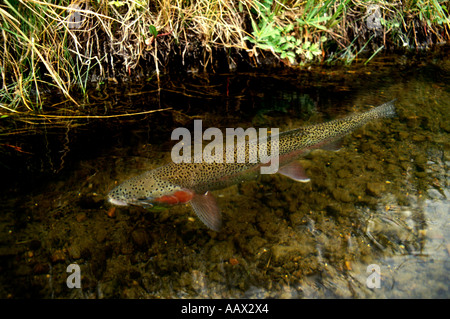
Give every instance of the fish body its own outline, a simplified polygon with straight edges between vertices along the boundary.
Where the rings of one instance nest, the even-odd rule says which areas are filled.
[[[211,229],[218,231],[221,226],[221,212],[215,200],[210,191],[221,189],[243,181],[255,178],[259,175],[259,169],[268,162],[258,161],[250,161],[253,143],[257,143],[257,148],[263,148],[269,158],[277,154],[279,162],[279,173],[300,182],[308,182],[309,180],[303,168],[295,159],[303,156],[313,149],[330,147],[344,136],[364,125],[375,120],[395,116],[394,100],[365,112],[352,115],[344,118],[283,132],[277,135],[278,143],[272,143],[274,136],[259,139],[236,145],[234,149],[234,156],[236,160],[239,149],[245,152],[245,160],[241,162],[208,162],[204,161],[200,163],[171,163],[149,171],[125,181],[112,190],[108,195],[109,202],[119,206],[134,205],[147,207],[164,204],[168,205],[190,203],[199,218]]]

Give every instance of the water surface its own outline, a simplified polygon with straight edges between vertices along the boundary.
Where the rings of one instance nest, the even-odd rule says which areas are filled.
[[[176,76],[163,76],[159,85],[153,81],[102,86],[92,91],[82,110],[52,108],[59,96],[49,97],[49,113],[67,116],[76,114],[111,115],[167,108],[172,109],[150,114],[112,118],[57,118],[44,120],[30,115],[27,119],[3,118],[4,129],[0,135],[2,180],[0,224],[0,297],[5,298],[210,298],[449,298],[449,203],[450,61],[446,51],[435,56],[412,59],[404,56],[380,57],[368,65],[312,67],[308,70]],[[193,119],[203,119],[203,127],[278,127],[282,131],[367,110],[397,97],[398,117],[368,125],[346,137],[340,152],[316,151],[301,160],[312,181],[308,184],[298,183],[279,175],[267,175],[255,180],[214,192],[223,213],[223,229],[218,233],[209,230],[198,220],[189,205],[151,211],[136,207],[114,208],[104,201],[105,195],[119,182],[170,161],[171,131],[177,127],[193,128]],[[81,273],[81,289],[68,289],[66,267],[73,263],[79,264]],[[373,280],[372,266],[380,270],[379,281]]]

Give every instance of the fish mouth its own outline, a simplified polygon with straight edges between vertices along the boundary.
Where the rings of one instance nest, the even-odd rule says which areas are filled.
[[[109,203],[110,203],[117,206],[130,206],[128,205],[137,206],[141,206],[147,208],[151,208],[156,205],[152,203],[151,199],[128,199],[126,200],[109,197],[108,199]]]
[[[110,197],[109,196],[108,201],[112,204],[118,206],[128,206],[128,202],[121,200]]]

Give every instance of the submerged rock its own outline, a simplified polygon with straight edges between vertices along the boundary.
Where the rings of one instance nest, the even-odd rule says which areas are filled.
[[[149,244],[149,238],[150,238],[147,233],[144,229],[135,229],[131,234],[132,239],[134,243],[135,244],[139,247],[141,247],[145,246]]]
[[[379,197],[386,191],[386,186],[384,183],[376,182],[368,182],[367,185],[367,194],[372,196]]]
[[[333,190],[333,197],[338,201],[345,202],[347,203],[352,201],[352,197],[347,189],[339,188],[337,189]]]

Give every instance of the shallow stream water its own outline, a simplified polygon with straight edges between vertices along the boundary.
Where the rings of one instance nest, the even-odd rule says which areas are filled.
[[[162,75],[159,83],[153,80],[130,84],[98,86],[78,108],[53,108],[60,96],[48,97],[48,112],[59,117],[45,119],[31,115],[22,118],[6,117],[0,119],[4,128],[0,136],[1,201],[0,222],[0,297],[5,298],[405,298],[449,298],[450,258],[449,203],[450,127],[450,57],[447,50],[429,57],[388,56],[376,58],[367,65],[313,67],[301,70],[219,74]],[[312,182],[297,183],[281,175],[268,175],[213,193],[222,209],[223,227],[220,232],[209,231],[197,218],[188,204],[150,211],[139,207],[111,207],[104,198],[114,186],[130,177],[170,161],[171,133],[177,127],[193,128],[193,119],[203,120],[203,128],[252,127],[279,128],[283,131],[364,111],[396,98],[397,117],[369,124],[346,137],[339,152],[317,150],[300,159]],[[69,264],[80,265],[81,288],[68,288]],[[85,118],[69,117],[88,113],[98,116],[125,114],[171,108],[150,114],[104,118]]]

